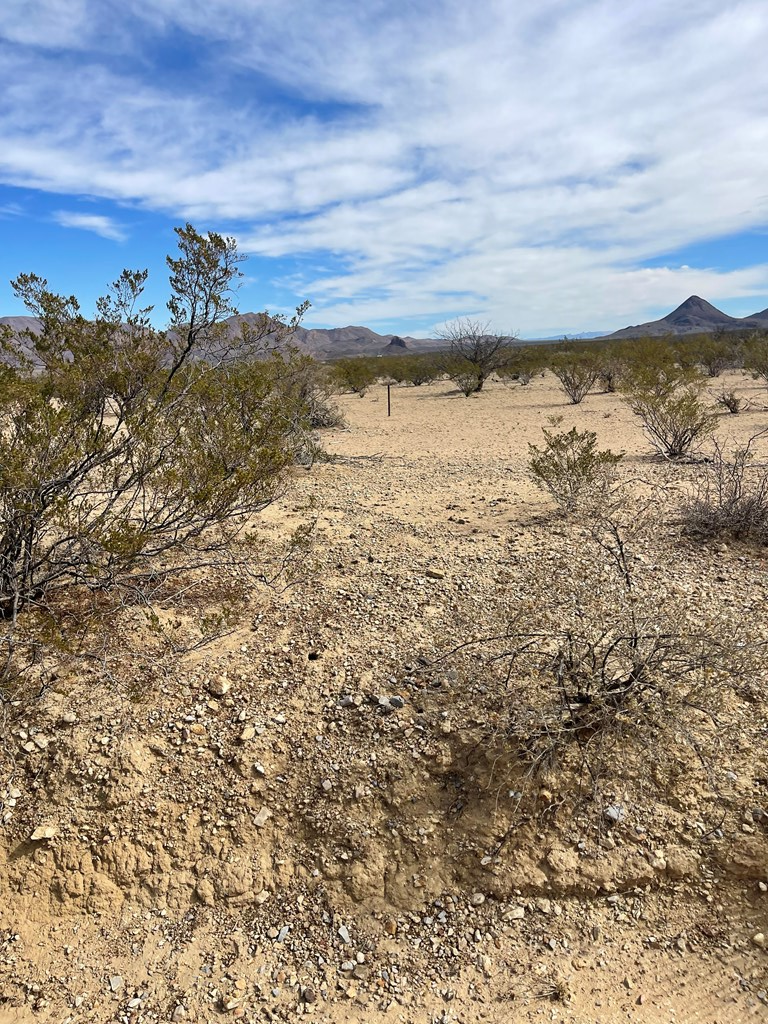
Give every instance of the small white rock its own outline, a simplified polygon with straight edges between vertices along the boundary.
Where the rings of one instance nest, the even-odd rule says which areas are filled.
[[[259,828],[263,827],[272,815],[271,809],[264,804],[254,818],[254,824]]]
[[[30,837],[30,841],[34,842],[52,839],[58,834],[58,827],[54,825],[48,825],[44,826],[38,826],[33,832]]]

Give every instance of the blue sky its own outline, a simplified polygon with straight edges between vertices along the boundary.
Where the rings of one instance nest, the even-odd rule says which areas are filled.
[[[124,266],[150,269],[148,296],[163,323],[167,281],[164,257],[174,246],[173,226],[184,222],[234,235],[249,257],[239,308],[287,311],[306,298],[314,304],[304,323],[310,326],[365,324],[378,330],[423,335],[455,316],[469,315],[530,337],[616,328],[661,316],[695,292],[736,316],[768,308],[768,7],[763,0],[724,3],[720,0],[477,0],[414,0],[407,4],[368,0],[121,0],[2,0],[0,15],[0,314],[23,313],[7,282],[21,271],[35,270],[58,291],[77,294],[86,310]]]

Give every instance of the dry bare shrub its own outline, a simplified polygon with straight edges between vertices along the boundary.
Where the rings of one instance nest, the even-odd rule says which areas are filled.
[[[674,572],[650,571],[632,549],[638,531],[659,528],[632,508],[614,508],[596,519],[562,552],[537,551],[533,564],[529,559],[512,599],[506,600],[507,618],[495,634],[466,642],[461,650],[464,679],[482,679],[482,687],[474,686],[473,718],[484,720],[484,733],[478,744],[496,764],[494,786],[516,791],[518,813],[530,817],[540,813],[543,792],[548,806],[565,805],[569,812],[620,822],[628,801],[643,795],[653,805],[675,786],[681,771],[700,775],[699,783],[711,791],[719,771],[718,753],[734,718],[731,701],[734,687],[760,663],[746,623],[723,618],[718,608],[697,606],[676,586]]]
[[[565,511],[573,511],[584,498],[597,499],[608,492],[615,481],[615,469],[624,456],[608,450],[597,450],[597,434],[592,431],[579,431],[574,427],[569,431],[556,431],[543,428],[544,444],[541,448],[529,443],[529,470],[535,483],[550,494]],[[549,423],[554,427],[560,426],[563,417],[552,417]]]
[[[716,403],[723,408],[729,413],[733,415],[737,415],[741,412],[744,405],[744,399],[736,395],[733,390],[727,391],[724,389],[716,398]]]
[[[693,494],[685,502],[681,510],[681,522],[686,533],[699,539],[730,538],[768,545],[768,464],[756,462],[758,441],[765,438],[767,431],[762,431],[749,439],[745,445],[733,447],[729,452],[719,440],[714,441],[713,452],[702,477],[697,480]]]

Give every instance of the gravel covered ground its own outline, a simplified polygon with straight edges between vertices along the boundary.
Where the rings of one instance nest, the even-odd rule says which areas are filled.
[[[514,615],[552,630],[573,614],[575,595],[603,614],[615,606],[587,520],[563,517],[528,478],[527,456],[551,416],[597,432],[601,446],[627,452],[622,469],[633,495],[625,517],[640,604],[647,613],[738,646],[766,641],[766,552],[722,541],[700,545],[684,538],[676,519],[680,497],[707,468],[701,463],[675,467],[651,458],[639,424],[614,395],[593,395],[574,408],[548,376],[524,388],[494,384],[468,401],[444,383],[394,390],[388,419],[385,387],[340,401],[349,426],[321,437],[331,461],[296,471],[286,494],[258,523],[252,565],[269,577],[293,531],[314,523],[311,548],[271,587],[236,569],[207,578],[178,602],[158,607],[158,623],[172,636],[189,637],[199,616],[217,610],[237,581],[248,585],[247,606],[227,634],[193,651],[161,645],[137,610],[124,609],[100,658],[68,667],[6,713],[0,766],[0,1022],[277,1020],[439,1022],[739,1022],[768,1016],[768,727],[765,660],[758,646],[744,674],[702,676],[704,708],[652,725],[640,746],[625,722],[596,773],[572,751],[534,775],[511,742],[510,722],[541,707],[531,681],[509,677],[497,644],[461,644],[506,632]],[[735,373],[727,380],[753,403],[745,414],[721,417],[717,434],[744,440],[766,424],[762,390]]]

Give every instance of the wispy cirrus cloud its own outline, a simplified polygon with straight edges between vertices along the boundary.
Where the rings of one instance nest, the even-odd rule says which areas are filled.
[[[81,213],[61,210],[54,213],[53,217],[56,223],[63,227],[84,230],[98,235],[103,238],[117,242],[124,241],[127,236],[124,228],[109,217],[104,215]]]
[[[643,268],[643,262],[708,238],[732,235],[768,224],[767,8],[761,0],[739,0],[725,8],[719,0],[632,0],[618,6],[603,0],[485,0],[471,9],[460,0],[417,0],[406,7],[375,2],[292,0],[158,0],[152,5],[126,0],[103,36],[104,8],[97,0],[9,0],[0,17],[0,71],[8,86],[1,116],[0,181],[66,196],[87,194],[236,233],[243,247],[276,264],[307,256],[334,265],[331,273],[290,275],[292,286],[313,298],[317,321],[435,317],[468,310],[530,333],[634,323],[697,290],[715,301],[768,294],[768,274],[762,259],[741,268]],[[122,230],[111,222],[85,228],[116,239]]]

